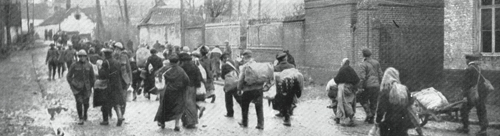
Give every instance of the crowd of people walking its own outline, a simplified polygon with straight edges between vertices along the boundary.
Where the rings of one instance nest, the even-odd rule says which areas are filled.
[[[211,50],[208,46],[201,45],[192,50],[188,47],[173,46],[167,43],[163,45],[157,43],[151,47],[141,44],[135,52],[129,51],[121,42],[111,42],[104,43],[94,42],[87,47],[76,50],[70,45],[58,44],[50,44],[50,48],[47,53],[46,62],[49,68],[49,80],[54,80],[57,72],[60,79],[67,67],[66,79],[75,97],[79,120],[78,124],[83,125],[87,118],[90,97],[93,92],[93,107],[101,106],[102,120],[101,125],[109,125],[109,119],[114,108],[117,119],[116,126],[121,126],[124,120],[128,95],[132,95],[134,101],[142,93],[146,99],[151,99],[151,94],[156,94],[160,104],[154,119],[161,128],[165,128],[165,122],[175,121],[174,131],[180,131],[181,125],[188,129],[195,128],[206,109],[206,99],[211,99],[212,104],[216,100],[214,82],[220,78],[224,83],[226,117],[234,118],[234,99],[240,106],[242,111],[240,127],[248,127],[248,115],[250,103],[254,103],[257,115],[257,129],[264,130],[263,94],[275,86],[276,93],[271,100],[274,109],[280,112],[275,116],[284,117],[284,126],[291,126],[291,117],[304,88],[304,77],[297,69],[292,55],[286,50],[276,55],[276,61],[274,66],[254,61],[252,50],[244,50],[241,54],[241,58],[233,59],[231,48],[227,42],[223,51],[218,45]],[[374,130],[382,136],[407,135],[407,129],[415,128],[419,135],[423,135],[419,122],[418,116],[412,108],[413,100],[407,87],[401,83],[398,70],[389,66],[384,72],[379,62],[371,57],[371,51],[363,48],[362,52],[364,59],[358,72],[353,69],[348,58],[343,59],[337,74],[328,84],[327,90],[335,90],[328,93],[333,102],[329,108],[333,108],[335,115],[335,121],[338,125],[345,121],[346,126],[355,126],[354,119],[357,101],[361,104],[366,114],[365,123],[374,124]],[[479,134],[485,134],[487,127],[486,112],[484,99],[488,92],[486,87],[478,86],[487,80],[481,76],[478,60],[482,57],[478,54],[466,55],[468,67],[463,82],[464,97],[468,100],[461,112],[463,127],[457,130],[461,132],[469,132],[468,114],[472,107],[477,107],[481,128]],[[471,95],[475,86],[477,95]],[[133,90],[132,94],[127,93],[127,90]]]

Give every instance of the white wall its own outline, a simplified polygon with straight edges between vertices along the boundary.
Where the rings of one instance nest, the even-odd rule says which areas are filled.
[[[138,29],[140,29],[139,38],[140,36],[140,44],[147,44],[150,46],[154,45],[158,39],[160,44],[164,44],[168,40],[169,43],[173,45],[179,45],[181,44],[180,35],[180,29],[179,24],[172,24],[174,25],[158,26],[142,26]]]
[[[74,16],[77,13],[73,13],[61,22],[61,30],[64,31],[79,31],[81,35],[82,34],[91,34],[93,37],[93,32],[96,25],[96,24],[89,19],[85,14],[81,13],[81,16],[79,20],[76,20]]]

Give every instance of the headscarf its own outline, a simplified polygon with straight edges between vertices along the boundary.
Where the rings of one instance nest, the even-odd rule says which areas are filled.
[[[391,67],[390,67],[388,68],[387,68],[382,79],[382,86],[381,90],[390,90],[389,93],[389,102],[393,104],[400,105],[407,105],[408,95],[408,91],[407,87],[401,84],[399,77],[399,73],[395,68]]]
[[[341,63],[341,66],[348,65],[349,65],[349,59],[348,58],[344,58]]]

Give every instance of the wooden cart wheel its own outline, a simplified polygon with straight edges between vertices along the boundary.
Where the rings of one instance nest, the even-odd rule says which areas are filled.
[[[429,115],[420,115],[419,118],[421,123],[420,124],[420,125],[422,128],[425,124],[426,126],[426,122],[427,123],[429,119]]]

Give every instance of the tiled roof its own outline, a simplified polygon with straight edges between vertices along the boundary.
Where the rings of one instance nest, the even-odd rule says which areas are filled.
[[[176,23],[180,21],[180,9],[172,8],[168,8],[164,6],[160,6],[162,7],[153,7],[146,16],[145,19],[144,17],[139,25],[139,26],[148,25],[160,25],[171,24]]]
[[[43,21],[39,26],[55,25],[60,23],[74,12],[77,12],[78,10],[79,9],[81,13],[86,15],[87,16],[93,21],[95,22],[96,14],[95,8],[83,8],[74,7],[76,8],[71,8],[68,10],[64,10],[56,12],[51,16]]]

